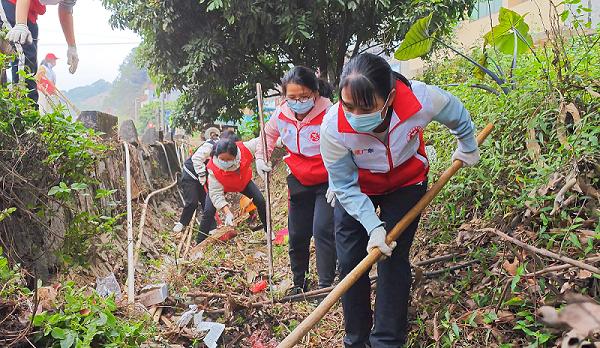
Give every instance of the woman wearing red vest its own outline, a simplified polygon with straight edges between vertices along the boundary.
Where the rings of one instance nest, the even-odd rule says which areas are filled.
[[[289,253],[294,285],[292,293],[307,291],[309,287],[306,277],[309,271],[310,247],[311,236],[315,238],[316,260],[319,288],[331,286],[335,276],[336,258],[333,225],[333,194],[328,191],[327,173],[321,157],[319,148],[321,123],[325,114],[331,105],[330,97],[332,89],[328,83],[317,78],[314,71],[298,65],[284,75],[281,86],[286,99],[275,111],[265,127],[268,155],[272,152],[278,138],[280,137],[289,154],[284,159],[291,173],[287,178],[289,197],[288,227],[289,231]],[[262,143],[258,143],[256,165],[258,173],[262,175],[271,170],[270,164],[264,162]]]
[[[226,225],[234,226],[234,217],[224,193],[231,192],[239,192],[251,199],[257,208],[261,222],[266,226],[266,205],[265,200],[260,190],[252,180],[252,166],[258,138],[245,142],[236,142],[235,135],[231,137],[219,140],[214,146],[210,160],[207,165],[208,177],[208,196],[206,200],[200,226],[200,233],[196,240],[199,243],[205,239],[210,230],[213,218],[217,210],[222,210],[225,215],[224,221]]]
[[[25,62],[22,62],[28,69],[27,73],[35,75],[37,72],[37,52],[38,30],[37,19],[39,15],[43,15],[46,11],[46,5],[58,5],[58,15],[68,47],[67,54],[67,64],[70,66],[69,71],[71,74],[75,73],[79,61],[76,47],[72,13],[76,0],[2,0],[2,6],[5,16],[1,16],[3,21],[7,21],[11,28],[6,37],[9,41],[21,44],[25,58]],[[37,102],[38,98],[38,93],[35,79],[28,79],[26,83],[29,90],[29,97]],[[18,70],[18,62],[16,59],[12,64],[12,82],[15,83],[19,81]]]
[[[392,71],[389,65],[383,58],[370,54],[362,54],[350,60],[343,68],[340,85],[340,102],[332,107],[324,119],[321,134],[321,153],[329,175],[329,183],[337,198],[334,214],[337,252],[341,276],[345,276],[366,256],[368,251],[376,247],[388,258],[379,262],[374,322],[370,299],[370,283],[367,271],[342,297],[345,328],[344,347],[398,348],[407,342],[407,313],[412,279],[409,252],[418,223],[418,218],[404,232],[398,240],[390,245],[385,244],[386,234],[418,201],[426,191],[429,166],[423,139],[423,130],[431,120],[435,120],[447,126],[458,141],[458,147],[452,157],[472,166],[479,161],[479,152],[475,136],[475,128],[467,111],[458,99],[446,91],[417,81],[409,81],[401,75]]]

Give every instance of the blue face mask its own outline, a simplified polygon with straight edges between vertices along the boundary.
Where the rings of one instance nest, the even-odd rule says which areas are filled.
[[[221,159],[215,156],[214,159],[215,163],[221,168],[224,170],[228,170],[231,169],[236,166],[237,161],[236,160],[228,161],[221,160]]]
[[[375,129],[382,123],[384,119],[383,112],[386,108],[386,105],[380,110],[376,111],[372,113],[356,115],[348,111],[344,111],[344,112],[349,123],[353,129],[359,132],[371,132]],[[388,103],[389,97],[384,104],[384,105]]]
[[[383,122],[382,113],[383,109],[369,114],[356,115],[346,111],[345,112],[346,118],[353,129],[359,132],[372,132],[376,128]]]
[[[305,101],[293,100],[287,100],[288,105],[291,110],[298,114],[304,114],[308,112],[314,107],[315,103],[314,99],[312,98]]]

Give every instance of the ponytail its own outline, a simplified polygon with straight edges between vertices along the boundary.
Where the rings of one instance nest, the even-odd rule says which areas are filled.
[[[286,93],[287,85],[291,83],[303,86],[314,92],[318,92],[320,96],[327,98],[331,98],[333,93],[333,86],[325,80],[318,78],[316,74],[313,70],[303,66],[296,66],[288,71],[281,80],[282,91],[285,96]]]
[[[330,100],[333,95],[333,86],[328,82],[323,79],[319,78],[318,81],[318,89],[319,95]]]

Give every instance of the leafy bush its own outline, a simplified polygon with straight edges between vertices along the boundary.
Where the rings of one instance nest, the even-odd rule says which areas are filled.
[[[422,79],[428,83],[443,86],[462,100],[480,130],[489,122],[495,125],[494,131],[482,147],[482,160],[477,167],[461,171],[439,195],[432,210],[428,227],[434,230],[451,231],[465,219],[475,217],[498,222],[506,221],[523,212],[527,204],[543,206],[541,202],[531,201],[530,192],[547,184],[551,174],[573,166],[576,162],[597,162],[600,151],[598,140],[600,130],[599,99],[589,92],[590,88],[598,89],[592,78],[600,75],[600,47],[596,45],[586,52],[587,47],[583,42],[597,41],[596,38],[573,38],[566,54],[576,68],[572,72],[568,81],[561,79],[557,71],[549,70],[554,57],[549,55],[546,62],[539,63],[533,56],[523,56],[514,71],[514,78],[517,88],[508,95],[494,95],[485,91],[467,87],[479,81],[474,77],[469,77],[469,63],[460,59],[454,59],[431,66],[423,75]],[[557,131],[561,126],[557,120],[560,104],[572,102],[578,107],[582,121],[571,133],[568,138],[571,148],[564,146],[558,139]],[[450,158],[455,145],[453,138],[438,125],[433,124],[430,137],[438,153],[438,158]],[[538,221],[533,221],[534,225],[539,224],[543,232],[549,228],[563,226],[573,212],[567,210],[551,219],[543,211]],[[528,132],[533,129],[541,149],[539,160],[535,161],[530,157],[526,146]],[[446,161],[439,161],[432,166],[432,172],[439,173],[450,164]],[[555,195],[535,199],[553,200]],[[549,53],[539,49],[538,55],[545,56]],[[498,57],[498,61],[508,63],[506,57]]]
[[[38,347],[58,347],[62,348],[75,347],[137,347],[146,340],[151,333],[146,326],[146,322],[142,320],[134,321],[127,321],[115,316],[117,307],[113,298],[102,298],[94,292],[87,294],[84,288],[75,288],[73,282],[66,284],[64,288],[60,290],[62,297],[59,310],[52,312],[44,312],[34,317],[33,325],[40,330],[34,335],[34,341]]]
[[[112,212],[99,210],[99,216],[87,216],[85,220],[81,218],[77,219],[82,209],[78,204],[78,196],[87,193],[97,182],[90,174],[98,160],[106,153],[109,147],[98,140],[98,133],[73,120],[61,110],[41,115],[34,102],[26,97],[26,92],[22,87],[2,85],[0,89],[0,149],[0,203],[0,221],[0,237],[18,256],[23,267],[31,271],[35,267],[40,277],[45,278],[45,274],[54,261],[53,255],[46,255],[52,247],[49,240],[61,241],[64,245],[81,246],[77,248],[69,248],[66,260],[86,260],[83,256],[89,251],[90,234],[85,235],[80,232],[95,229],[102,215],[111,216]],[[64,217],[66,224],[71,226],[64,239],[60,236],[50,236],[50,222],[57,213]],[[9,57],[0,55],[0,62],[8,61]]]

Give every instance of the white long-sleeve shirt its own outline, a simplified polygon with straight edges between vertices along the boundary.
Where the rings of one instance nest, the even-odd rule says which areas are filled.
[[[347,212],[362,224],[368,234],[375,228],[383,225],[369,197],[361,191],[358,180],[359,170],[352,151],[339,141],[336,136],[338,128],[338,103],[330,108],[321,126],[321,153],[329,175],[329,186],[335,194],[337,199]],[[457,138],[459,151],[472,152],[478,148],[475,136],[475,127],[468,112],[458,98],[440,88],[412,80],[412,89],[423,108],[411,117],[412,121],[418,121],[424,125],[434,120],[448,127],[453,135]],[[413,147],[407,146],[399,151],[398,157],[410,158],[418,151]],[[406,136],[406,134],[399,134],[399,136]],[[374,140],[376,135],[372,133]]]
[[[210,154],[212,151],[214,145],[209,142],[204,142],[194,153],[191,158],[194,170],[197,175],[198,179],[203,186],[207,179],[205,162],[210,158]]]
[[[226,199],[223,185],[219,182],[212,171],[213,170],[208,169],[208,184],[209,196],[213,204],[217,210],[219,210],[230,204]],[[256,151],[260,138],[254,138],[254,139],[244,142],[244,144],[253,155],[255,155]],[[213,161],[215,165],[223,170],[234,171],[239,169],[239,165],[229,169],[225,169],[220,167],[217,161]],[[236,158],[238,164],[242,153],[238,150]]]

